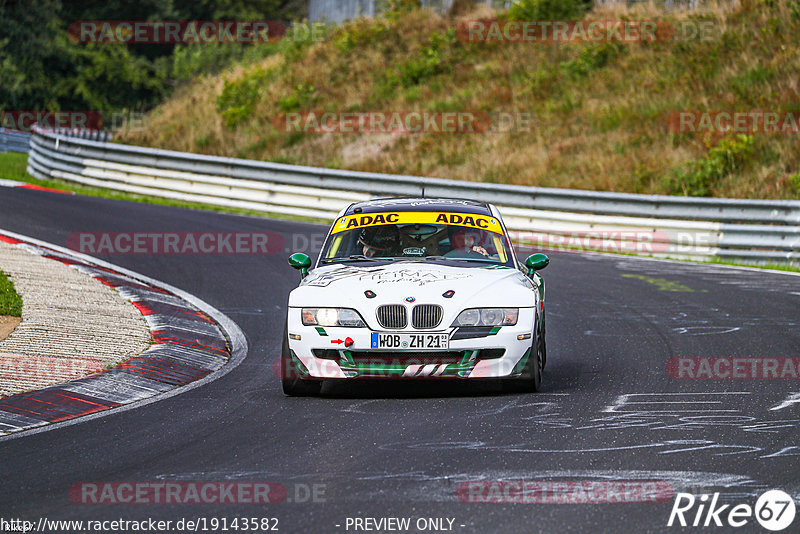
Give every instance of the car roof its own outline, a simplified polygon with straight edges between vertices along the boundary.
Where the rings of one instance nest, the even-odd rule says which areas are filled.
[[[390,198],[370,200],[351,204],[346,210],[344,215],[350,215],[356,213],[369,213],[407,211],[430,211],[437,212],[441,211],[463,213],[471,213],[492,216],[489,203],[465,199],[435,198],[405,197],[403,198]]]

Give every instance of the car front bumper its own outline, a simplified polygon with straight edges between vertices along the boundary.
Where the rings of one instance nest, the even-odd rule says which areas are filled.
[[[471,379],[510,377],[519,376],[531,349],[535,329],[533,308],[522,308],[516,325],[488,328],[479,331],[451,328],[428,331],[407,330],[397,331],[375,330],[368,328],[321,327],[302,325],[298,308],[289,308],[288,329],[292,371],[303,379],[391,378],[431,379],[442,378]],[[372,332],[385,333],[426,334],[445,332],[449,334],[449,349],[440,351],[378,350],[371,348]]]

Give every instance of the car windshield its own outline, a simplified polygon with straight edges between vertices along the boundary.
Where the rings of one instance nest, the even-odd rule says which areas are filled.
[[[465,213],[413,212],[393,212],[387,213],[349,215],[342,217],[335,222],[322,251],[321,263],[387,261],[402,259],[423,259],[427,261],[436,261],[481,264],[489,263],[514,267],[513,260],[501,225],[496,218],[485,215]]]

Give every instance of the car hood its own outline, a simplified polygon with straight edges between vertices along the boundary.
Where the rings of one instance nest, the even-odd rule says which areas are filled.
[[[459,267],[428,262],[407,262],[403,261],[376,266],[366,265],[353,266],[337,265],[320,267],[312,271],[289,296],[289,307],[348,307],[371,313],[380,304],[408,303],[406,299],[413,298],[415,304],[441,304],[446,311],[444,315],[450,315],[468,307],[532,307],[536,305],[536,293],[530,280],[520,270],[494,265],[482,267]],[[376,295],[368,299],[365,294],[369,290]],[[447,298],[442,295],[453,290],[453,297]]]

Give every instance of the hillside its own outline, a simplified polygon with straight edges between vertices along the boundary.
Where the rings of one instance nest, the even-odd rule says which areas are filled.
[[[688,12],[658,12],[652,5],[595,7],[584,20],[656,21],[659,38],[632,42],[613,38],[595,42],[543,42],[471,41],[458,29],[478,19],[520,18],[520,13],[496,13],[480,8],[441,18],[427,11],[395,9],[384,18],[358,20],[335,28],[319,29],[317,40],[290,36],[278,45],[275,53],[260,61],[226,71],[221,76],[197,78],[148,115],[145,129],[121,133],[121,142],[209,154],[249,158],[297,164],[491,182],[625,192],[761,198],[800,198],[800,127],[791,128],[793,118],[800,118],[800,7],[789,0],[743,0],[734,8],[719,6]],[[481,114],[512,112],[531,121],[504,132],[454,133],[361,132],[351,133],[286,132],[286,116],[308,118],[304,113],[324,111],[341,114],[356,111],[408,112],[412,110]],[[774,112],[780,116],[776,131],[722,132],[695,116],[702,133],[681,132],[673,128],[675,111],[714,112],[704,119],[719,120],[718,112]]]

